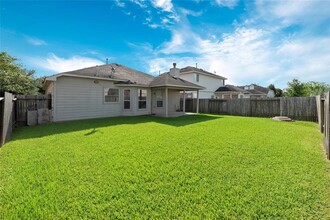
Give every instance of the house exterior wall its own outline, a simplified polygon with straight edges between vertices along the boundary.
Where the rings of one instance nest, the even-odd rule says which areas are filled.
[[[249,94],[245,94],[240,92],[240,93],[235,92],[229,93],[231,92],[223,93],[225,92],[221,93],[217,92],[218,93],[215,93],[216,98],[223,99],[235,99],[246,98],[250,98],[250,95]]]
[[[152,101],[151,99],[152,107],[152,114],[160,115],[164,115],[166,114],[165,107],[165,89],[152,89]],[[163,96],[163,107],[157,107],[157,103],[156,96],[157,92],[162,92]]]
[[[181,74],[180,77],[181,78],[188,81],[206,88],[204,90],[200,90],[199,93],[199,98],[212,98],[214,95],[214,93],[219,87],[224,85],[224,81],[225,80],[214,77],[206,75],[199,73],[192,73]],[[199,74],[199,82],[196,82],[195,75],[195,74]],[[193,98],[197,98],[197,92],[195,91],[191,93],[193,93]]]
[[[124,88],[116,86],[113,82],[109,81],[101,80],[94,81],[93,79],[88,79],[64,76],[58,78],[54,85],[54,92],[53,99],[54,97],[53,121],[60,121],[81,119],[96,118],[116,116],[127,115],[139,115],[150,114],[150,109],[151,93],[150,89],[147,89],[147,108],[143,110],[139,110],[137,100],[138,88],[134,87],[131,88],[131,110],[123,112],[123,90]],[[104,102],[104,88],[119,88],[119,102],[113,103],[108,103]]]
[[[166,109],[165,103],[166,105],[165,98],[165,89],[152,89],[152,102],[151,100],[152,106],[152,114],[165,116],[166,114]],[[175,112],[180,109],[180,101],[181,95],[179,90],[168,89],[168,113],[171,114],[171,112]],[[163,107],[157,107],[157,103],[156,96],[157,91],[162,91],[163,93]]]
[[[53,90],[54,82],[51,82],[47,88],[46,87],[45,94],[53,94]]]
[[[179,110],[180,110],[180,101],[181,95],[179,91],[177,90],[173,90],[169,89],[168,92],[169,100],[168,107],[168,111],[171,112],[175,112]]]

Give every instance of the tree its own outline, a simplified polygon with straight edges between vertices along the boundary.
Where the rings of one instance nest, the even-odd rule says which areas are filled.
[[[268,87],[268,89],[272,90],[274,93],[276,98],[277,97],[282,97],[283,96],[283,92],[280,88],[276,88],[274,84],[270,84]]]
[[[308,81],[305,85],[307,93],[310,96],[314,96],[323,94],[330,90],[330,85],[326,83],[322,82]]]
[[[290,82],[288,82],[288,88],[286,89],[285,96],[294,97],[304,96],[308,96],[308,93],[305,84],[301,82],[297,79],[294,79]]]
[[[36,80],[33,76],[36,72],[33,70],[28,70],[22,67],[22,65],[15,63],[17,60],[16,58],[11,56],[5,52],[0,52],[0,97],[6,92],[10,92],[14,94],[38,94],[38,89],[36,85]]]
[[[282,97],[283,95],[283,90],[279,88],[276,88],[275,96],[278,97]]]

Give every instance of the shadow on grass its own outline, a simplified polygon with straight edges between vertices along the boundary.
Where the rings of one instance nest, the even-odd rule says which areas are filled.
[[[111,117],[107,118],[91,119],[72,121],[54,123],[45,125],[41,125],[30,127],[24,127],[15,129],[12,140],[28,139],[33,138],[38,138],[51,135],[72,132],[83,130],[87,130],[91,129],[91,131],[86,132],[85,136],[89,136],[94,134],[99,131],[98,128],[128,124],[131,125],[144,123],[148,123],[152,122],[177,127],[185,126],[222,118],[220,116],[206,115],[189,115],[172,118],[167,118],[151,116],[144,116],[122,117]]]

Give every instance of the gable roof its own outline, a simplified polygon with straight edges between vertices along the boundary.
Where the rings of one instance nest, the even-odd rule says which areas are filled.
[[[247,87],[254,86],[254,89],[245,89],[246,86],[239,86],[241,88],[245,90],[246,91],[250,92],[251,94],[258,95],[267,95],[270,90],[269,89],[255,84],[250,84],[252,85],[247,85]]]
[[[150,83],[150,87],[161,87],[165,86],[170,87],[180,87],[194,89],[202,89],[205,87],[200,86],[182,79],[173,76],[167,72],[166,72],[154,78],[152,82]]]
[[[265,87],[260,86],[255,84],[253,84],[255,89],[256,90],[266,94],[268,93],[270,89],[269,89]]]
[[[239,92],[246,93],[246,90],[243,89],[238,86],[230,85],[224,85],[226,86],[221,86],[214,92]]]
[[[53,77],[68,76],[75,76],[91,78],[104,79],[117,81],[125,83],[143,85],[149,85],[154,78],[154,77],[150,75],[137,70],[135,70],[123,65],[115,63],[100,65],[72,71],[65,72],[54,75]]]
[[[222,79],[227,80],[227,78],[221,76],[213,73],[211,73],[202,69],[196,68],[191,66],[187,66],[187,67],[180,69],[180,74],[185,74],[194,72],[195,73],[199,73],[213,77],[219,78]]]

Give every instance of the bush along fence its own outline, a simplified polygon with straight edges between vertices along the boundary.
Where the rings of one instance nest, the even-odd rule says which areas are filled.
[[[20,127],[28,125],[33,125],[47,123],[51,121],[51,95],[21,95],[15,96],[10,93],[5,92],[4,97],[0,97],[0,146],[10,139],[12,132],[12,127]]]
[[[319,130],[320,128],[321,133],[323,133],[323,143],[327,156],[327,157],[330,161],[330,91],[325,94],[316,97],[318,116]]]
[[[242,116],[265,117],[283,116],[287,116],[295,120],[313,121],[317,123],[318,119],[316,105],[316,101],[315,97],[280,97],[282,98],[252,99],[199,99],[199,113],[220,114]],[[196,99],[186,99],[186,112],[196,112],[197,101]]]

